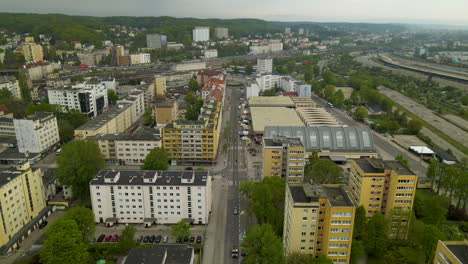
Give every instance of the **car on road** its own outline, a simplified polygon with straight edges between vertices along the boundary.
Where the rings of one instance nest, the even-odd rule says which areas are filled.
[[[196,241],[196,243],[201,243],[202,241],[202,236],[197,236]]]
[[[231,250],[231,254],[232,258],[238,258],[239,256],[239,252],[238,248],[234,248]]]
[[[44,221],[39,225],[39,229],[41,229],[45,228],[46,225],[47,227],[48,221]]]
[[[193,236],[190,237],[190,242],[193,243],[195,242],[195,237]]]
[[[164,236],[162,242],[164,243],[168,243],[168,236]]]
[[[237,207],[234,207],[233,212],[234,215],[238,215],[238,211]]]
[[[154,242],[156,238],[156,236],[154,235],[152,235],[149,240],[150,243],[154,243]]]
[[[97,242],[103,242],[106,237],[105,234],[102,234],[98,237]]]
[[[105,242],[110,242],[112,238],[112,235],[108,235],[105,239]]]
[[[57,149],[59,150],[56,150],[55,154],[56,152],[56,155],[59,155],[61,153],[61,149]]]
[[[158,235],[155,240],[155,243],[160,243],[162,239],[162,236],[160,235]]]
[[[143,241],[143,243],[148,243],[150,238],[149,236],[144,236]]]
[[[119,238],[120,237],[116,234],[113,235],[115,236],[113,236],[111,241],[114,242],[118,242]]]

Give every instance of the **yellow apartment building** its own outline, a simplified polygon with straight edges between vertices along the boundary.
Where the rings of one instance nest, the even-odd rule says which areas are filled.
[[[305,150],[299,138],[275,137],[271,138],[263,138],[263,174],[265,177],[278,176],[287,179],[287,183],[300,183],[303,181],[305,161]]]
[[[137,120],[136,109],[135,104],[125,103],[119,103],[112,107],[107,111],[96,117],[90,120],[81,126],[74,130],[74,135],[76,139],[84,139],[89,136],[94,136],[100,134],[109,134],[122,133],[132,125]]]
[[[155,118],[156,122],[158,125],[163,124],[169,124],[173,121],[177,119],[178,113],[178,105],[177,100],[171,99],[169,99],[162,102],[157,102],[155,106]]]
[[[176,120],[164,127],[162,131],[163,146],[168,153],[173,165],[180,163],[188,163],[192,164],[199,163],[210,163],[215,161],[217,155],[219,138],[221,129],[222,119],[222,103],[211,98],[202,108],[198,120],[193,121],[187,120]]]
[[[27,62],[32,61],[42,61],[43,59],[43,49],[41,45],[33,43],[26,43],[26,44],[22,46],[22,48],[21,52]]]
[[[28,36],[30,37],[25,37],[24,40],[26,43],[34,43],[34,37]]]
[[[355,206],[342,185],[313,185],[306,183],[302,185],[294,184],[288,184],[286,190],[284,218],[284,222],[283,243],[286,255],[296,252],[318,256],[325,254],[335,263],[350,263],[350,257],[354,222]]]
[[[351,198],[356,205],[361,205],[365,208],[367,217],[371,217],[375,213],[380,212],[390,218],[391,225],[389,236],[394,237],[406,238],[407,233],[407,229],[414,201],[418,178],[413,172],[398,161],[393,160],[369,159],[351,160],[351,165],[348,184]]]
[[[154,88],[155,86],[155,93],[157,96],[161,96],[165,95],[166,91],[166,77],[161,75],[157,75],[155,78],[154,83],[155,83]]]
[[[439,239],[437,246],[433,263],[436,264],[464,264],[468,263],[468,240],[460,241],[440,241]]]
[[[26,225],[37,216],[46,206],[45,194],[42,179],[42,173],[40,169],[35,168],[31,168],[28,162],[16,166],[16,168],[11,168],[0,171],[0,247],[4,246],[16,234]]]

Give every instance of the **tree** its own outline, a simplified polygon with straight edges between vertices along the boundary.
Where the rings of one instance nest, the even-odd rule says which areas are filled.
[[[409,169],[410,167],[409,161],[407,159],[404,155],[400,154],[396,156],[395,155],[395,160],[401,161],[399,162],[405,166],[405,167]]]
[[[244,261],[245,264],[264,264],[275,263],[279,264],[284,263],[283,254],[283,246],[281,240],[281,238],[277,236],[273,230],[272,226],[268,224],[261,224],[253,227],[248,231],[246,236],[243,242],[242,241],[242,246],[246,254]]]
[[[350,263],[357,264],[355,263],[359,263],[359,260],[366,256],[365,248],[362,240],[353,239],[351,249],[351,256]]]
[[[90,141],[77,140],[69,143],[62,148],[61,155],[58,156],[57,161],[57,168],[56,177],[60,184],[66,185],[72,187],[73,196],[89,199],[89,181],[95,176],[97,172],[105,167],[105,161],[96,142]]]
[[[314,260],[314,258],[312,255],[300,253],[298,252],[293,252],[287,256],[286,261],[287,264],[313,264]]]
[[[143,121],[144,125],[148,126],[152,124],[154,121],[154,120],[151,109],[147,109],[146,111],[145,109],[145,112],[143,116]]]
[[[45,235],[44,246],[41,250],[40,255],[41,262],[44,264],[67,263],[71,263],[84,264],[88,263],[88,254],[86,250],[86,245],[83,243],[81,234],[78,226],[74,220],[63,218],[59,218],[46,230]]]
[[[353,90],[350,96],[350,98],[349,98],[351,103],[355,105],[360,105],[361,103],[361,99],[359,93],[359,91],[357,90]]]
[[[435,195],[425,200],[424,205],[422,212],[422,220],[427,224],[429,224],[440,227],[444,221],[445,221],[447,213],[448,212],[446,202],[441,199],[443,198],[437,195]]]
[[[119,97],[113,89],[108,89],[107,92],[108,100],[110,105],[115,105],[117,101],[119,98]]]
[[[409,133],[414,134],[414,135],[418,134],[420,130],[421,130],[423,125],[421,121],[414,119],[410,119],[412,120],[408,121],[407,128]]]
[[[81,206],[76,206],[68,209],[65,213],[63,217],[66,219],[74,220],[78,227],[78,228],[81,233],[82,241],[86,243],[90,241],[94,236],[95,227],[94,220],[94,215],[92,210]]]
[[[304,74],[304,79],[307,83],[307,81],[311,81],[314,75],[313,70],[307,70]]]
[[[246,66],[245,69],[246,73],[248,74],[252,74],[254,70],[252,64],[251,66],[250,64]]]
[[[168,166],[169,159],[169,155],[165,149],[160,147],[155,147],[157,148],[152,149],[148,155],[146,157],[142,166],[141,167],[142,170],[167,170]]]
[[[330,160],[326,159],[321,159],[313,163],[313,165],[307,164],[304,171],[304,177],[306,181],[311,181],[316,184],[326,184],[339,183],[342,179],[343,175],[342,171],[340,167]]]
[[[363,240],[365,236],[365,232],[367,228],[367,220],[365,208],[361,205],[362,206],[357,207],[355,211],[355,216],[354,220],[355,226],[354,224],[353,238],[357,239],[358,240]]]
[[[200,86],[198,82],[196,81],[198,80],[192,79],[191,79],[188,84],[189,88],[193,91],[195,92],[199,90],[200,88]]]
[[[377,212],[370,218],[367,224],[367,229],[365,241],[366,246],[367,250],[371,255],[376,256],[381,256],[384,254],[386,246],[388,241],[387,237],[387,233],[388,225],[384,215],[379,212]]]
[[[435,184],[436,186],[437,184],[437,194],[439,193],[440,187],[441,187],[445,172],[445,166],[442,162],[441,164],[438,159],[432,159],[428,168],[426,176],[431,180],[431,184],[433,188]]]
[[[332,101],[334,104],[338,106],[342,106],[344,102],[345,98],[344,94],[342,90],[338,90],[332,97]]]
[[[26,103],[28,103],[32,101],[31,92],[28,84],[28,80],[26,74],[21,72],[19,73],[18,74],[18,82],[21,94],[21,96],[22,100]]]
[[[173,237],[180,238],[189,237],[190,235],[190,224],[187,222],[183,220],[181,220],[176,224],[171,226],[171,233]]]
[[[424,231],[416,238],[418,243],[419,243],[424,253],[424,257],[425,263],[432,263],[432,261],[434,257],[434,253],[437,246],[438,241],[440,240],[444,240],[445,239],[444,235],[436,226],[432,225],[425,225],[424,227]]]
[[[249,213],[254,213],[259,224],[267,223],[271,225],[277,234],[281,236],[283,229],[284,206],[285,188],[285,181],[279,177],[275,176],[271,177],[265,177],[261,182],[243,181],[240,184],[239,190],[241,193],[246,195],[250,202],[246,210]]]
[[[398,124],[399,123],[393,120],[389,120],[391,121],[388,121],[386,125],[387,125],[387,128],[390,134],[394,134],[400,129],[400,125]]]
[[[135,238],[135,227],[132,225],[127,225],[122,232],[122,233],[119,239],[118,245],[123,251],[127,251],[131,248],[136,247],[137,244]]]
[[[324,88],[324,97],[328,100],[335,94],[335,90],[336,90],[334,85],[326,85]]]
[[[354,114],[356,118],[357,119],[361,121],[365,120],[366,119],[368,115],[368,111],[365,107],[361,106],[360,106],[355,110]]]
[[[314,65],[313,68],[314,77],[315,76],[319,76],[320,74],[320,67],[318,65]]]

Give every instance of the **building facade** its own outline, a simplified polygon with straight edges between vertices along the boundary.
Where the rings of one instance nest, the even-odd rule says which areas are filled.
[[[229,38],[228,28],[220,27],[215,27],[214,33],[215,37],[216,38],[221,39],[225,38]]]
[[[193,41],[196,42],[200,42],[209,41],[209,31],[210,31],[209,27],[195,27],[193,30]]]
[[[177,119],[178,113],[179,112],[178,108],[178,104],[177,100],[173,99],[168,99],[164,101],[156,103],[155,108],[155,119],[158,126],[162,125],[166,125],[171,123],[175,120]]]
[[[0,116],[0,136],[10,136],[14,137],[15,135],[15,130],[13,120],[13,118],[8,117],[4,116]]]
[[[205,59],[213,58],[217,58],[218,56],[218,51],[215,49],[206,49],[208,50],[204,50],[203,54]]]
[[[166,91],[166,86],[167,88],[166,81],[166,77],[161,75],[157,75],[156,77],[155,75],[154,85],[155,89],[155,93],[157,96],[161,96],[165,95]]]
[[[0,247],[4,246],[11,239],[24,227],[32,220],[39,215],[42,210],[46,207],[46,203],[41,170],[37,168],[33,168],[26,162],[15,167],[0,171]]]
[[[152,49],[159,49],[166,46],[167,44],[167,37],[166,35],[156,34],[150,34],[146,35],[147,48]]]
[[[185,218],[196,224],[207,224],[211,210],[211,177],[208,172],[182,171],[156,171],[128,170],[117,171],[102,170],[90,181],[90,191],[93,211],[95,216],[95,223],[144,223],[148,225],[155,224],[174,224]]]
[[[0,90],[5,89],[7,89],[12,95],[14,97],[18,99],[21,99],[22,97],[20,88],[18,80],[13,76],[0,76]]]
[[[273,59],[271,58],[266,58],[264,59],[257,59],[257,72],[261,74],[266,73],[272,73],[273,69]]]
[[[413,172],[397,161],[374,159],[362,159],[351,161],[351,165],[348,184],[350,192],[350,197],[357,205],[361,205],[365,208],[367,217],[370,217],[379,211],[392,221],[389,236],[399,238],[406,238],[417,185],[418,181],[418,177]]]
[[[18,144],[19,153],[42,153],[60,141],[56,116],[51,113],[37,112],[25,119],[13,119],[15,131]]]
[[[265,177],[278,176],[284,178],[289,183],[300,183],[303,181],[305,161],[305,150],[300,140],[296,138],[278,137],[276,138],[263,138],[263,174]]]
[[[325,255],[335,263],[350,263],[351,248],[354,223],[355,206],[342,186],[338,185],[315,185],[306,184],[302,185],[287,185],[286,190],[284,217],[283,246],[284,246],[286,255],[296,252],[316,256]]]
[[[186,62],[175,64],[173,69],[176,71],[193,71],[202,70],[206,68],[206,62],[200,61],[195,61],[191,62]]]
[[[437,246],[433,263],[436,264],[464,264],[468,263],[468,240],[460,241],[440,241],[439,239]]]
[[[22,47],[22,53],[25,59],[25,61],[29,62],[30,61],[42,61],[43,59],[43,49],[41,45],[33,43],[25,43]]]

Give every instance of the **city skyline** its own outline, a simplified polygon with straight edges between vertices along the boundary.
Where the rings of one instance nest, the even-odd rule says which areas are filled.
[[[468,9],[468,2],[461,0],[450,0],[442,2],[435,0],[396,1],[384,0],[373,1],[369,0],[334,0],[325,2],[316,0],[301,0],[295,1],[295,5],[285,5],[283,1],[277,0],[257,0],[253,3],[246,0],[240,0],[235,3],[226,1],[218,2],[211,0],[196,1],[178,0],[169,2],[165,1],[136,0],[130,6],[122,0],[102,0],[98,2],[86,0],[80,2],[51,0],[38,1],[23,0],[18,1],[0,4],[1,9],[6,12],[23,13],[60,13],[74,15],[103,16],[163,16],[209,18],[256,18],[273,21],[351,22],[385,23],[426,24],[457,25],[468,26],[468,20],[463,11]],[[219,8],[208,8],[214,5]]]

